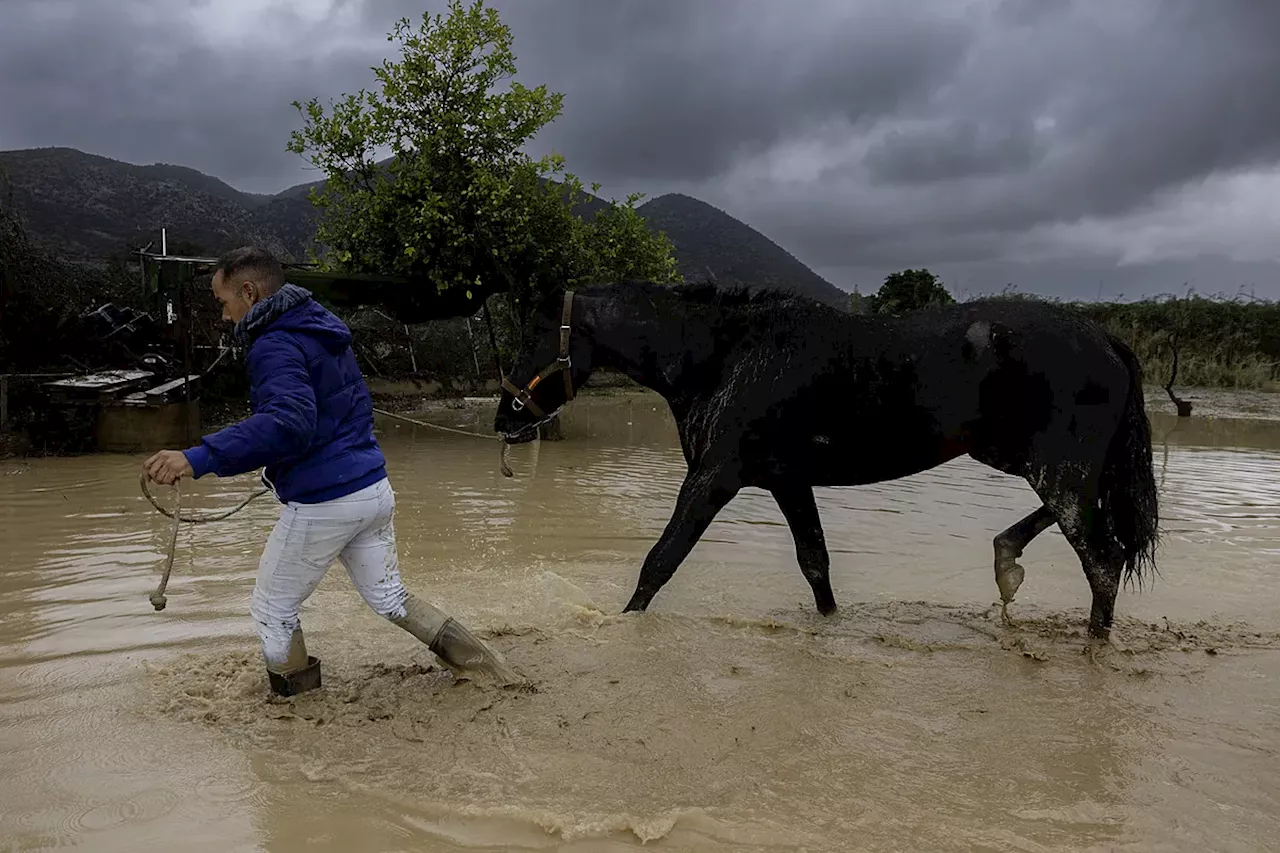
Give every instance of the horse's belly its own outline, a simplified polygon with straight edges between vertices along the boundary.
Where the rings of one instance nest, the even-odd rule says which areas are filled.
[[[969,443],[963,435],[932,432],[916,434],[908,430],[860,429],[850,432],[846,425],[843,436],[837,426],[814,423],[813,428],[793,435],[789,441],[774,441],[767,454],[772,461],[770,473],[803,480],[814,486],[862,485],[905,477],[930,469],[969,452]]]
[[[872,450],[863,452],[847,447],[845,455],[815,461],[803,466],[803,477],[813,486],[850,486],[871,484],[910,476],[937,466],[963,453],[929,454],[914,453],[899,455],[878,454]]]

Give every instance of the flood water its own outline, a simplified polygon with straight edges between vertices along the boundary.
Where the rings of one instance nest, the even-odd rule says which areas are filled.
[[[146,599],[160,578],[169,525],[138,493],[139,458],[107,455],[0,465],[0,850],[363,851],[560,850],[1259,851],[1280,846],[1280,420],[1153,416],[1165,540],[1155,587],[1120,593],[1114,649],[1094,661],[1081,654],[1090,595],[1078,562],[1055,527],[1031,544],[1011,629],[999,623],[990,538],[1038,505],[1028,485],[964,459],[893,484],[819,491],[840,615],[818,617],[780,513],[765,493],[745,491],[725,511],[645,615],[617,616],[671,510],[684,468],[666,406],[650,395],[583,396],[565,412],[566,439],[513,449],[514,480],[499,476],[496,444],[380,421],[397,497],[402,573],[408,585],[488,638],[537,684],[532,693],[455,680],[414,639],[369,612],[337,564],[302,612],[310,651],[323,659],[324,688],[289,700],[269,695],[247,609],[258,556],[278,510],[266,496],[226,523],[182,526],[167,610],[156,613]],[[257,485],[252,477],[188,484],[183,508],[227,508]],[[431,413],[438,423],[488,430],[491,406]]]

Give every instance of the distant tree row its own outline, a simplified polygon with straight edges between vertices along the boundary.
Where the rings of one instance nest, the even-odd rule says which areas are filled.
[[[1007,290],[997,298],[1050,300],[1092,319],[1129,344],[1142,361],[1147,380],[1162,385],[1179,410],[1190,409],[1172,390],[1175,383],[1194,386],[1280,389],[1280,303],[1239,296],[1208,298],[1189,291],[1183,296],[1172,295],[1129,302],[1071,302]],[[857,314],[896,316],[957,301],[934,274],[923,268],[893,272],[873,295],[851,294],[851,310]]]
[[[855,291],[851,296],[851,310],[857,314],[899,315],[907,312],[934,306],[955,303],[954,298],[932,272],[922,269],[906,269],[889,275],[875,294],[863,295]]]

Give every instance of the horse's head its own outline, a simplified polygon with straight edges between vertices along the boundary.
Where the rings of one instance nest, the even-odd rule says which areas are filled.
[[[565,289],[545,299],[525,332],[523,346],[507,376],[502,381],[503,387],[493,428],[512,444],[528,442],[537,437],[537,427],[553,418],[575,395],[575,390],[585,382],[590,373],[591,348],[574,316],[574,291]]]

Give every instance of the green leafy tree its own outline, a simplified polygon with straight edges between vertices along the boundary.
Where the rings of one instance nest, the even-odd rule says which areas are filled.
[[[309,198],[321,211],[316,243],[325,247],[325,263],[344,270],[402,275],[432,284],[440,291],[462,288],[469,294],[487,279],[487,291],[501,277],[519,303],[555,284],[570,284],[589,278],[608,280],[632,274],[666,282],[678,278],[671,244],[664,235],[651,233],[634,207],[637,195],[615,204],[587,223],[573,214],[570,205],[584,197],[580,180],[565,171],[563,157],[553,153],[534,160],[522,149],[537,132],[560,115],[563,97],[541,85],[531,89],[511,79],[516,71],[511,32],[481,0],[465,7],[459,0],[451,0],[447,15],[424,14],[418,28],[401,18],[387,40],[400,42],[400,57],[373,69],[379,91],[362,90],[325,108],[316,100],[294,104],[306,121],[291,137],[289,150],[306,155],[327,179]]]
[[[874,313],[897,315],[932,306],[954,303],[954,299],[935,275],[925,269],[908,269],[890,274],[872,299]]]
[[[662,233],[654,234],[634,206],[643,196],[639,193],[631,193],[623,203],[614,203],[598,212],[584,231],[588,266],[596,274],[606,273],[612,279],[648,279],[660,282],[674,282],[682,280],[671,242]]]

